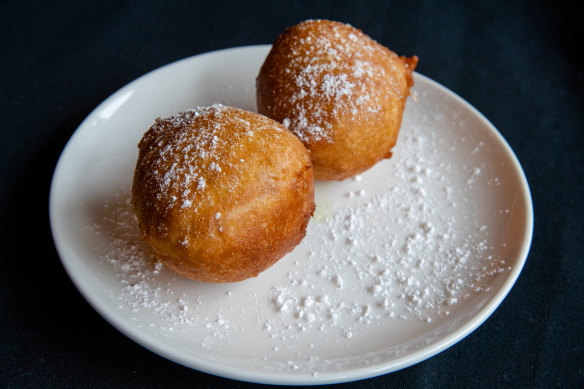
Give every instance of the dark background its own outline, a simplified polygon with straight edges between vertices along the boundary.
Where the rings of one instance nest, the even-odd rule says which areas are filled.
[[[454,91],[482,112],[503,134],[521,162],[533,193],[535,226],[532,248],[521,277],[497,311],[476,331],[451,348],[426,361],[392,374],[339,386],[350,388],[395,387],[584,387],[583,313],[583,159],[584,133],[583,64],[579,56],[584,36],[579,13],[565,2],[499,1],[462,2],[416,1],[371,2],[267,1],[215,1],[100,1],[58,2],[0,1],[0,259],[0,387],[100,387],[148,388],[159,387],[249,387],[253,385],[204,374],[167,361],[129,340],[104,321],[78,293],[61,266],[52,241],[48,217],[48,196],[52,173],[63,146],[86,115],[110,94],[144,73],[178,59],[213,50],[245,45],[271,43],[285,27],[308,18],[327,18],[350,23],[399,54],[420,56],[419,71]]]

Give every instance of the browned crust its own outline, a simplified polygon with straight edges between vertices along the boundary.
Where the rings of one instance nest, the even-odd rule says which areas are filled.
[[[185,277],[207,282],[233,282],[256,276],[294,248],[305,236],[307,224],[314,211],[313,169],[307,151],[299,140],[279,124],[260,115],[230,107],[214,107],[203,110],[197,117],[159,120],[145,135],[139,145],[140,151],[133,182],[132,200],[144,239],[149,243],[155,255],[167,266]],[[193,149],[193,143],[200,146],[196,153],[184,152]]]
[[[314,167],[315,178],[323,180],[341,180],[355,175],[368,169],[380,160],[391,155],[391,150],[396,144],[406,100],[413,84],[412,74],[418,62],[418,57],[401,57],[373,40],[359,30],[349,25],[327,20],[310,20],[289,28],[278,37],[262,66],[256,81],[258,112],[281,122],[290,122],[289,129],[298,136],[309,150]]]

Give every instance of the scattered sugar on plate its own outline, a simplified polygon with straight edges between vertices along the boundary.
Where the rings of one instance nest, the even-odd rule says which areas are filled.
[[[432,121],[445,119],[436,114],[420,126],[404,126],[392,158],[381,163],[388,174],[366,172],[336,185],[346,189],[331,203],[319,204],[302,243],[290,254],[275,265],[287,271],[268,270],[247,283],[257,282],[263,289],[250,293],[244,305],[235,304],[237,284],[207,287],[173,274],[155,259],[141,240],[126,187],[103,205],[103,218],[88,228],[108,239],[108,247],[99,249],[101,262],[114,269],[119,288],[112,288],[111,297],[122,311],[130,311],[138,327],[157,322],[156,332],[168,337],[179,331],[196,331],[202,348],[228,347],[244,328],[254,327],[271,343],[270,353],[293,349],[302,338],[320,334],[325,341],[350,347],[371,328],[396,323],[430,325],[447,316],[460,304],[488,289],[489,279],[511,269],[496,253],[495,235],[482,219],[479,200],[472,197],[477,185],[484,185],[495,191],[501,186],[501,179],[491,175],[488,167],[470,164],[486,147],[482,140],[460,139],[457,144],[445,145],[439,135],[431,131]],[[443,153],[450,147],[457,149],[467,146],[470,162],[464,166]],[[492,211],[504,218],[511,212],[507,207]],[[319,344],[311,340],[311,349]]]

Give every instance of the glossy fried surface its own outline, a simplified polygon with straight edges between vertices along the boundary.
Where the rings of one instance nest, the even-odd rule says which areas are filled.
[[[133,182],[132,199],[143,237],[150,245],[154,253],[165,265],[186,277],[207,282],[233,282],[252,277],[269,267],[298,244],[304,236],[308,222],[314,210],[313,170],[307,150],[297,138],[275,121],[257,114],[230,107],[215,105],[185,112],[157,121],[146,133],[139,144],[139,154]]]
[[[341,180],[366,170],[385,157],[389,157],[398,137],[403,111],[413,82],[412,73],[418,61],[417,57],[407,58],[399,56],[370,38],[361,31],[349,25],[327,20],[309,20],[289,28],[278,37],[266,59],[257,78],[257,103],[259,112],[282,123],[298,137],[310,151],[316,179],[329,180]]]

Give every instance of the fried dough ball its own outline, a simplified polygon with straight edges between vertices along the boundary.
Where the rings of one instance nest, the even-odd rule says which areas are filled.
[[[165,265],[186,277],[201,281],[218,283],[239,281],[256,276],[294,248],[305,235],[307,224],[314,210],[313,170],[307,150],[297,138],[280,124],[259,114],[221,105],[195,109],[156,121],[139,142],[139,155],[134,175],[132,194],[132,202],[144,240],[148,242],[153,252]]]
[[[323,180],[341,180],[364,171],[385,157],[389,158],[397,139],[405,104],[413,82],[412,74],[418,61],[417,57],[407,58],[399,56],[373,40],[361,31],[349,25],[327,20],[309,20],[289,28],[278,37],[262,66],[256,81],[258,112],[280,122],[300,138],[309,150],[314,167],[315,178]]]

